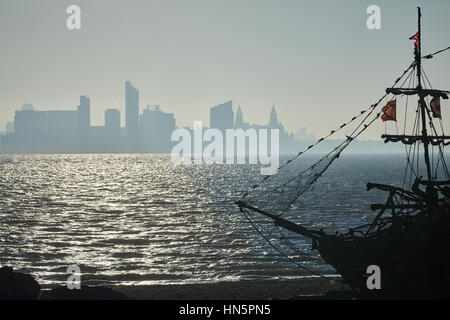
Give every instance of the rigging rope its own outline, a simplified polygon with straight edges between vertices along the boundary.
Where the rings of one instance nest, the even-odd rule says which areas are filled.
[[[412,147],[412,145],[409,146],[405,144],[405,152],[407,160],[407,164],[406,165],[402,184],[402,188],[404,188],[405,187],[406,179],[408,171],[408,166],[413,174],[414,170],[413,164],[410,159]],[[409,80],[408,82],[408,86],[409,88],[414,87],[415,81],[415,68],[414,66],[408,76]],[[404,121],[404,129],[403,134],[405,135],[406,133],[406,129],[407,119],[408,107],[409,97],[407,94],[406,96],[405,116]],[[411,186],[411,176],[409,180],[409,189]],[[417,120],[415,120],[413,128],[414,128],[415,124]],[[413,85],[412,87],[411,85],[411,81]]]
[[[450,49],[450,47],[446,47],[448,48],[442,49],[434,53],[430,54],[427,55],[422,57],[424,59],[430,59],[434,57],[436,55]]]
[[[445,161],[444,154],[444,150],[445,144],[442,145],[438,144],[437,147],[439,149],[438,162],[435,170],[435,176],[437,179],[437,169],[440,161],[442,164],[442,169],[447,180],[448,180],[449,176],[450,175]],[[430,103],[428,103],[428,97],[427,100],[427,104],[425,107],[426,112],[429,122],[430,127],[435,135],[435,136],[439,136],[433,122],[432,117],[431,117],[429,108],[426,106]],[[430,89],[434,89],[433,88],[424,70],[422,69],[424,84],[425,86],[425,80],[427,81],[429,86],[430,86]],[[439,121],[442,133],[443,136],[444,134],[444,130],[441,118],[440,121]],[[434,149],[434,145],[431,146],[433,152]],[[434,162],[433,160],[433,164],[434,166]]]
[[[254,228],[263,238],[272,247],[279,253],[288,260],[294,264],[301,269],[312,274],[325,279],[332,281],[338,281],[343,283],[345,282],[341,279],[330,279],[321,274],[302,265],[290,257],[271,241],[256,225],[254,221],[247,210],[242,210],[243,215],[246,217],[249,222]],[[297,248],[294,248],[302,255],[306,255]],[[311,258],[307,259],[311,261]]]
[[[377,113],[366,125],[366,122],[380,104],[388,95],[387,91],[376,103],[363,110],[348,121],[304,149],[279,167],[277,176],[291,168],[297,170],[291,166],[287,167],[301,156],[338,132],[342,131],[351,124],[356,123],[355,127],[344,141],[306,169],[296,174],[287,171],[288,180],[280,184],[275,183],[273,176],[267,175],[258,183],[253,185],[250,191],[245,192],[242,196],[243,202],[258,208],[263,208],[272,215],[279,217],[287,212],[302,195],[306,192],[340,155],[343,150],[356,138],[362,134],[381,115]],[[297,262],[283,250],[283,245],[295,253],[298,257],[302,257],[307,261],[319,260],[304,252],[288,239],[281,229],[266,218],[251,209],[240,207],[241,211],[253,227],[275,250],[300,268],[312,274],[326,278],[321,274],[312,270]],[[413,174],[419,173],[419,154],[420,150],[418,140],[408,147],[404,146],[407,157],[407,164],[403,181],[403,186],[405,185],[408,165],[410,168],[409,187],[411,187]],[[401,83],[400,88],[407,82],[414,85],[417,65],[414,60],[394,82],[393,88],[408,74],[405,80]],[[419,122],[420,115],[416,112],[413,130],[419,136]],[[441,147],[439,145],[439,155],[447,177],[448,173]],[[450,49],[449,47],[423,57],[425,59],[430,59],[439,54]],[[407,108],[405,114],[404,135],[406,131]],[[282,211],[278,206],[283,200],[288,202],[282,206]],[[400,204],[400,198],[394,197],[393,202]],[[430,125],[437,136],[436,130],[431,121]],[[423,76],[432,87],[424,71]],[[415,173],[414,164],[417,159],[417,168]],[[274,243],[274,239],[278,240],[280,247]],[[258,219],[267,219],[264,222],[258,222]],[[273,228],[276,232],[269,230],[269,226]],[[408,105],[408,96],[406,96],[406,105]],[[427,114],[430,119],[430,115],[427,108]],[[262,201],[258,204],[253,204],[257,201]],[[262,194],[255,194],[257,190]],[[398,126],[396,122],[397,133],[398,135]],[[273,195],[272,199],[267,195]],[[392,215],[396,214],[393,209]],[[443,131],[441,120],[440,124]],[[434,158],[433,148],[432,157]]]
[[[352,138],[352,136],[358,129],[367,119],[381,102],[384,98],[388,96],[388,93],[385,93],[377,102],[366,109],[362,110],[359,114],[355,116],[348,122],[343,124],[338,128],[332,131],[327,135],[319,139],[313,144],[309,146],[303,151],[299,152],[295,157],[289,160],[278,168],[278,172],[279,171],[289,164],[296,160],[302,155],[319,144],[323,141],[327,139],[353,122],[364,114],[367,114],[348,137]],[[394,82],[393,87],[402,79],[409,70],[415,66],[415,62],[413,62],[404,71],[401,76],[397,78]],[[270,179],[269,178],[274,176],[266,175],[260,183],[252,186],[253,190],[259,187],[263,183]],[[250,191],[243,194],[242,198],[246,198],[251,191]],[[331,152],[324,157],[324,158],[328,156]],[[349,144],[347,143],[343,149]],[[322,160],[321,158],[318,162]],[[354,139],[350,139],[350,141]]]
[[[252,203],[259,202],[255,207],[262,208],[275,216],[280,216],[286,213],[300,197],[306,192],[340,155],[341,153],[353,140],[359,136],[380,117],[380,113],[373,115],[376,109],[380,104],[389,94],[385,93],[379,100],[353,117],[348,121],[315,142],[280,166],[279,165],[277,177],[282,173],[286,174],[286,179],[281,178],[277,181],[285,181],[279,184],[273,176],[266,176],[258,183],[253,185],[250,191],[244,193],[242,197],[243,201],[248,204]],[[241,208],[241,211],[252,226],[274,249],[300,268],[315,275],[323,277],[322,275],[306,267],[285,252],[294,252],[295,256],[304,258],[301,262],[317,260],[318,259],[304,252],[288,239],[281,229],[266,218],[248,208]],[[299,173],[295,173],[298,169],[292,165],[288,166],[301,156],[338,132],[348,128],[350,124],[354,124],[354,128],[350,129],[350,133],[345,140],[341,142],[333,149],[324,156],[307,168]],[[414,72],[415,62],[413,62],[404,70],[400,77],[395,80],[393,86],[394,87],[408,74],[401,87],[405,84]]]

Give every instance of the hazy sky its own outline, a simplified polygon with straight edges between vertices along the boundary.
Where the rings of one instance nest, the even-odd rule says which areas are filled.
[[[209,107],[232,98],[235,110],[240,103],[246,122],[267,123],[272,104],[276,105],[280,120],[290,132],[304,127],[320,136],[326,133],[378,99],[412,60],[413,42],[407,39],[417,31],[416,7],[421,4],[423,12],[423,54],[450,46],[450,1],[376,0],[331,1],[199,0],[179,1],[129,0],[125,1],[101,0],[0,0],[0,128],[13,119],[14,113],[24,103],[33,103],[36,109],[75,109],[82,94],[91,97],[91,116],[94,125],[103,125],[105,108],[118,107],[124,124],[125,81],[129,79],[140,92],[140,110],[147,105],[160,104],[163,111],[175,113],[177,126],[193,126],[194,120],[203,120],[209,126]],[[423,64],[434,88],[450,89],[450,51]],[[67,30],[66,25],[66,9],[71,3],[81,7],[81,30]],[[367,7],[374,3],[381,7],[381,30],[367,30]],[[450,125],[449,100],[442,102],[444,124]],[[364,138],[377,138],[384,126],[381,122]]]

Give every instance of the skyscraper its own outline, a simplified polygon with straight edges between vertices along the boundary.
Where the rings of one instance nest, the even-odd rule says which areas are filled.
[[[251,127],[250,123],[246,122],[244,122],[244,119],[242,111],[240,106],[239,104],[236,114],[234,126],[235,129],[242,129],[246,130],[250,128]]]
[[[176,127],[175,124],[175,119],[173,113],[166,113],[161,111],[159,105],[155,105],[152,111],[148,105],[143,111],[141,118],[141,129],[143,146],[146,151],[162,153],[170,152],[174,143],[171,142],[171,134]]]
[[[78,127],[81,133],[87,133],[90,127],[90,99],[86,96],[82,95],[84,96],[80,96],[80,104],[77,109],[78,117]]]
[[[110,108],[105,110],[105,127],[107,132],[112,135],[118,135],[120,132],[120,112],[118,109],[114,109]]]
[[[125,86],[125,93],[126,119],[125,117],[126,125],[126,130],[129,135],[137,135],[138,131],[139,121],[138,122],[139,116],[139,93],[137,89],[133,87],[130,81],[126,81]]]
[[[268,126],[271,129],[275,129],[280,127],[277,117],[277,113],[276,112],[275,107],[273,104],[271,111]]]
[[[227,129],[234,129],[234,113],[232,109],[232,100],[218,105],[210,109],[210,127],[218,129],[223,132]]]
[[[235,126],[235,128],[242,128],[244,124],[242,111],[241,110],[240,105],[239,105],[236,113]]]
[[[51,136],[56,139],[74,138],[79,129],[79,113],[76,111],[61,110],[43,111],[27,110],[23,111],[21,110],[15,112],[14,133],[21,135],[29,135],[35,138],[42,135],[47,136]]]

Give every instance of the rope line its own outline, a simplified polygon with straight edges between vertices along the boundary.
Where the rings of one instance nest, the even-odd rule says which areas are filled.
[[[436,55],[450,49],[450,46],[444,49],[442,49],[434,53],[430,54],[427,55],[422,57],[424,59],[430,59],[434,57]]]
[[[348,128],[350,124],[356,123],[355,127],[346,132],[350,132],[342,142],[307,168],[298,173],[291,176],[288,171],[288,178],[283,181],[283,176],[280,180],[281,184],[270,186],[260,191],[260,194],[252,194],[270,179],[271,175],[267,175],[258,183],[253,185],[251,189],[242,195],[245,202],[251,203],[257,200],[262,201],[263,206],[253,204],[257,209],[266,206],[279,206],[269,210],[264,209],[275,217],[280,217],[288,211],[293,205],[322,175],[340,155],[347,146],[364,132],[380,117],[380,113],[373,114],[382,101],[392,95],[386,92],[377,102],[362,110],[348,121],[315,142],[277,168],[281,170],[318,145],[338,132]],[[322,261],[304,252],[292,242],[279,226],[266,222],[258,221],[256,212],[247,208],[240,208],[243,214],[252,226],[277,252],[300,268],[314,275],[331,280],[319,273],[308,268],[296,261],[285,252],[294,252],[297,258],[301,257],[307,261]],[[420,144],[418,140],[405,148],[407,163],[403,177],[402,190],[407,182],[408,170],[409,168],[409,187],[411,188],[413,175],[418,175],[420,167]],[[393,83],[392,87],[396,87],[403,78],[400,89],[406,84],[410,87],[412,82],[413,88],[416,83],[417,65],[414,60]],[[431,153],[432,161],[437,158],[437,166],[433,168],[437,174],[440,162],[447,178],[450,176],[444,158],[443,146],[438,145],[439,151],[436,156],[432,145]],[[418,108],[414,117],[413,134],[420,135],[420,113]],[[403,94],[398,100],[405,98],[406,102],[405,117],[403,129],[403,134],[406,135],[409,97]],[[426,113],[430,121],[430,127],[436,136],[438,135],[430,114],[430,110],[426,107]],[[439,54],[450,49],[449,47],[423,57],[425,59],[430,59]],[[404,200],[401,195],[391,198],[392,203],[400,204]],[[422,67],[422,79],[432,88],[431,84]],[[393,207],[392,217],[406,211],[396,211]],[[398,123],[396,121],[395,126],[398,136],[399,132]],[[442,132],[444,132],[441,119],[440,123]],[[274,197],[270,200],[268,194]],[[294,185],[289,186],[293,181]]]
[[[302,155],[317,145],[345,127],[360,117],[364,114],[366,114],[362,121],[359,123],[349,136],[350,138],[367,119],[373,112],[376,108],[389,93],[385,93],[377,102],[366,109],[362,110],[359,114],[353,117],[349,122],[345,123],[338,128],[332,131],[327,135],[319,139],[313,144],[309,146],[303,151],[299,152],[295,157],[289,160],[283,165],[279,166],[278,170],[280,170],[297,159]],[[415,66],[415,62],[412,62],[407,69],[405,69],[401,76],[397,78],[394,82],[393,87],[402,79],[409,70]],[[253,190],[259,187],[263,183],[267,181],[272,176],[266,175],[261,182],[252,186]],[[284,186],[288,183],[291,182],[307,171],[307,169],[280,187]],[[313,166],[328,156],[338,148],[336,148],[315,164]],[[242,198],[246,198],[252,190],[243,194]],[[342,144],[337,147],[339,147],[347,141],[345,139]],[[271,192],[275,191],[280,188],[273,189]],[[256,198],[251,198],[247,200],[252,200]]]

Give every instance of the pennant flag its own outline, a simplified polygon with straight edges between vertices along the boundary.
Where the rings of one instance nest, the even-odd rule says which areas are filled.
[[[409,40],[415,40],[414,47],[415,45],[415,49],[417,52],[419,47],[420,35],[418,31],[417,33],[409,38]]]
[[[438,118],[442,119],[441,116],[440,101],[440,97],[438,96],[436,97],[435,97],[431,100],[430,105],[432,112],[432,114],[434,118]]]
[[[382,113],[381,118],[382,122],[387,121],[396,121],[396,100],[392,100],[388,102],[387,105],[382,108],[383,115]]]

